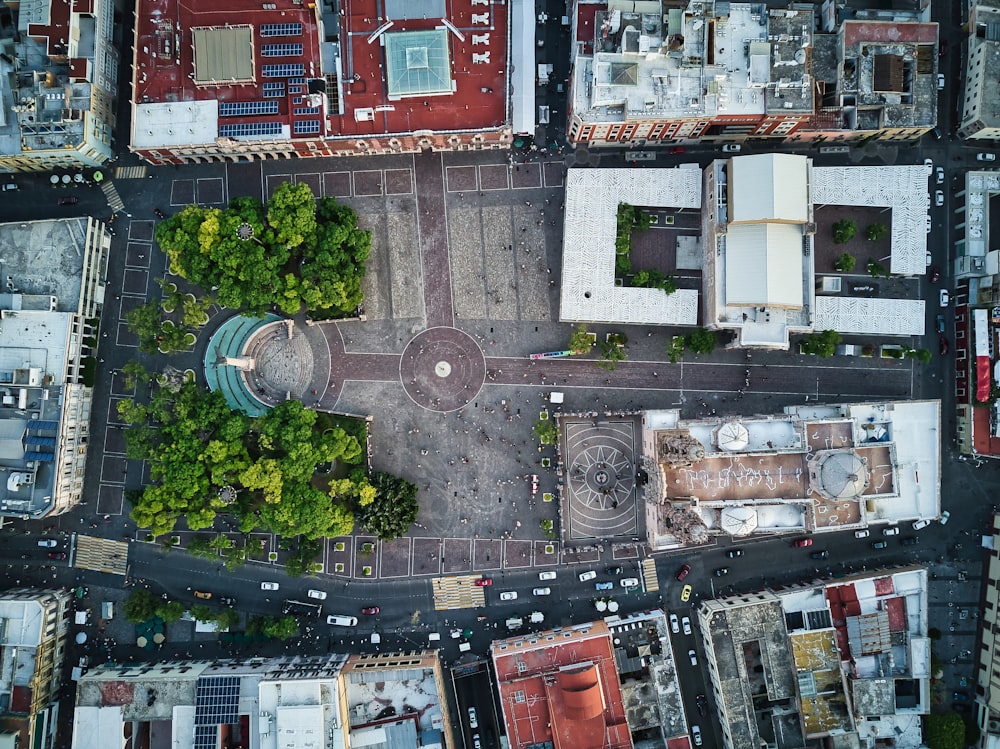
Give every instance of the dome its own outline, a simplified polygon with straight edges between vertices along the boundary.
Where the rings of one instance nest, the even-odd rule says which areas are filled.
[[[862,494],[869,485],[870,477],[865,460],[852,450],[831,451],[821,458],[818,468],[818,484],[815,488],[822,494],[831,498],[851,498]]]
[[[749,435],[748,431],[744,425],[737,421],[724,423],[716,432],[716,442],[719,448],[726,451],[735,452],[743,450],[749,445]]]

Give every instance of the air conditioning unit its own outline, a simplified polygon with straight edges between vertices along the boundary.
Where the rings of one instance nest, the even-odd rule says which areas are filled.
[[[1000,721],[996,720],[988,720],[988,732],[1000,732]]]

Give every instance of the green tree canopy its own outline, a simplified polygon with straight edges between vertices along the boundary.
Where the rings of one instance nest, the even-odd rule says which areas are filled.
[[[569,350],[578,355],[586,355],[592,350],[595,340],[594,334],[590,333],[585,324],[580,324],[575,329],[569,340]]]
[[[147,621],[157,615],[159,601],[152,593],[145,589],[134,589],[123,602],[122,609],[127,620],[132,623],[141,623]]]
[[[835,244],[845,244],[855,237],[857,230],[857,225],[855,221],[847,219],[843,219],[832,224],[833,236],[833,240]]]
[[[703,328],[698,328],[686,336],[686,348],[696,354],[709,354],[713,352],[717,344],[717,336],[716,332]]]
[[[841,336],[835,330],[825,330],[825,331],[814,333],[808,336],[801,344],[801,352],[805,354],[816,355],[822,358],[828,358],[834,354],[835,348],[841,341]]]
[[[371,245],[371,233],[358,228],[356,213],[329,197],[316,201],[307,183],[283,183],[273,192],[266,210],[260,202],[250,198],[234,199],[225,210],[189,206],[157,225],[156,240],[168,255],[171,270],[205,289],[214,289],[215,300],[223,306],[259,315],[275,304],[287,314],[295,314],[304,306],[308,312],[330,317],[354,310],[363,300],[361,285]],[[204,317],[200,308],[185,308],[184,315],[191,325]]]
[[[856,265],[856,258],[849,253],[845,252],[838,256],[834,263],[834,267],[838,272],[847,273],[852,272]]]
[[[933,713],[924,716],[923,730],[924,740],[929,749],[964,749],[965,727],[961,716],[954,712],[941,714]]]
[[[371,476],[371,482],[376,490],[375,500],[369,505],[358,510],[358,521],[367,531],[386,541],[397,538],[405,534],[416,518],[419,508],[416,497],[418,487],[400,478],[387,473],[377,472]]]

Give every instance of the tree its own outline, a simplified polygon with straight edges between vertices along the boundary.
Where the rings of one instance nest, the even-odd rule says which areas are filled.
[[[924,364],[929,364],[932,359],[932,352],[927,349],[922,348],[913,352],[909,355]]]
[[[800,349],[803,354],[815,355],[824,358],[828,358],[834,354],[835,348],[841,341],[841,336],[835,330],[825,330],[823,331],[809,335],[801,344]]]
[[[685,343],[687,349],[697,354],[711,354],[714,350],[717,344],[717,336],[716,332],[703,328],[698,328],[686,336]]]
[[[835,270],[842,273],[849,273],[853,271],[856,265],[856,258],[849,253],[843,253],[835,260],[834,265]]]
[[[129,360],[121,369],[124,379],[124,384],[127,389],[131,389],[136,388],[139,383],[147,383],[151,378],[150,374],[138,360]]]
[[[857,230],[857,225],[855,221],[847,219],[843,219],[834,223],[832,227],[833,231],[833,240],[835,244],[845,244],[855,237]]]
[[[299,538],[285,564],[285,572],[291,577],[298,577],[306,573],[312,573],[318,558],[322,557],[322,544],[319,540]]]
[[[554,419],[550,418],[539,418],[534,425],[532,431],[534,435],[542,445],[552,445],[556,444],[559,434]]]
[[[687,343],[686,337],[678,335],[672,337],[667,347],[667,351],[669,360],[672,364],[677,363],[683,356],[686,349]]]
[[[618,361],[624,361],[627,357],[623,342],[619,344],[618,339],[612,338],[601,343],[601,361],[597,362],[597,365],[609,371],[615,371]]]
[[[371,482],[376,490],[376,500],[366,507],[359,509],[358,520],[362,527],[385,541],[392,540],[405,534],[416,518],[419,508],[416,497],[417,487],[401,478],[386,473],[376,472],[371,476]]]
[[[156,607],[156,615],[166,623],[173,623],[181,619],[186,609],[185,605],[179,601],[163,601]]]
[[[117,402],[116,409],[119,417],[124,423],[132,425],[144,423],[148,417],[148,410],[145,405],[137,401],[133,400],[124,399]]]
[[[136,589],[124,600],[122,608],[126,618],[129,622],[136,624],[150,620],[156,615],[159,601],[152,593],[145,589]]]
[[[251,617],[248,621],[246,630],[248,634],[283,640],[291,639],[298,635],[298,624],[294,616],[287,615],[282,617],[260,616]]]
[[[208,320],[208,310],[213,303],[213,299],[209,296],[198,298],[192,295],[185,295],[181,305],[181,320],[184,326],[190,329],[197,329],[203,326]]]
[[[155,353],[157,349],[157,344],[161,331],[162,316],[159,304],[153,300],[146,304],[129,310],[126,314],[126,320],[129,330],[139,338],[139,350],[148,353]]]
[[[964,749],[965,727],[959,713],[952,712],[942,714],[934,713],[924,716],[923,729],[923,738],[929,749]]]
[[[890,274],[887,269],[882,263],[871,258],[869,258],[866,264],[866,268],[869,274],[874,278],[882,277],[889,278]]]
[[[866,238],[870,241],[877,241],[882,239],[888,232],[888,228],[886,225],[879,223],[874,223],[867,226],[865,232]]]
[[[579,324],[576,328],[570,338],[569,343],[569,350],[578,355],[588,355],[593,348],[595,340],[595,336],[587,330],[586,324]]]
[[[213,621],[214,612],[212,608],[204,604],[195,604],[190,607],[189,612],[194,619],[201,622],[209,622]]]

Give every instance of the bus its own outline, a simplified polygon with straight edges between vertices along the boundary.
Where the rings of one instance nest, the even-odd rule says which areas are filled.
[[[311,603],[288,599],[285,599],[282,604],[282,615],[288,615],[319,618],[322,613],[322,605],[317,603]]]

